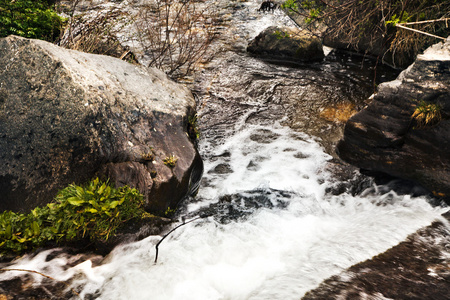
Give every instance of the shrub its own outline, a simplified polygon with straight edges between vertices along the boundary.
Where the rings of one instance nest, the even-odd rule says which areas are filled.
[[[450,17],[450,0],[369,0],[365,1],[357,0],[323,0],[319,1],[307,0],[288,0],[282,5],[286,10],[302,17],[306,24],[315,25],[321,23],[327,27],[326,35],[352,47],[357,50],[363,45],[371,47],[378,47],[383,46],[396,56],[399,63],[403,64],[430,45],[436,43],[437,39],[416,32],[396,28],[397,23],[412,22],[411,26],[415,29],[431,33],[446,38],[450,32],[445,19]],[[316,27],[311,26],[312,30]]]
[[[21,214],[7,211],[0,214],[0,253],[20,253],[40,247],[51,241],[58,243],[65,241],[74,241],[84,239],[106,241],[124,223],[134,218],[142,217],[145,213],[143,209],[143,196],[135,189],[127,187],[114,188],[109,182],[101,182],[97,177],[84,186],[70,185],[58,193],[54,201],[42,208],[38,207],[28,214]]]
[[[217,16],[213,6],[205,6],[203,3],[192,0],[155,0],[142,8],[136,20],[135,24],[140,45],[149,59],[148,66],[158,68],[162,70],[173,79],[178,79],[192,74],[199,62],[206,57],[207,51],[211,43],[216,38],[214,23]]]
[[[4,0],[0,0],[0,37],[4,37],[12,34],[28,38],[32,38],[41,39],[53,42],[59,37],[64,21],[53,9],[51,1],[41,0],[18,0],[12,1]]]
[[[136,62],[133,55],[128,56],[125,46],[124,48],[116,36],[120,36],[120,31],[124,29],[128,22],[129,14],[117,7],[112,7],[106,10],[102,10],[94,14],[88,14],[73,16],[75,12],[77,2],[75,2],[69,13],[70,15],[70,20],[66,29],[59,42],[59,45],[65,48],[89,53],[100,54],[130,60],[130,62]],[[127,57],[122,56],[125,52]]]
[[[192,116],[190,116],[188,118],[188,134],[190,138],[194,140],[198,140],[200,136],[200,132],[198,126],[198,118],[196,114]]]
[[[441,112],[441,108],[438,104],[434,104],[423,101],[421,101],[415,110],[411,118],[415,120],[417,124],[417,128],[423,128],[427,126],[432,126],[436,125],[441,121],[442,117]]]

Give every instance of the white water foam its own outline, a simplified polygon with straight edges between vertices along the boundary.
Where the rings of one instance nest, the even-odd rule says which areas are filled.
[[[329,156],[323,152],[316,142],[304,135],[279,126],[270,127],[250,126],[241,130],[223,145],[217,148],[207,161],[205,178],[209,186],[201,188],[200,195],[204,203],[191,205],[189,210],[193,212],[199,207],[217,201],[218,196],[228,193],[238,193],[260,187],[288,190],[294,193],[286,208],[261,208],[245,219],[221,224],[210,218],[191,223],[178,229],[159,246],[159,261],[155,264],[155,244],[160,240],[161,236],[152,236],[138,242],[118,247],[108,256],[102,265],[93,267],[89,260],[65,271],[61,257],[45,262],[45,256],[19,261],[15,267],[49,272],[52,277],[66,279],[73,276],[72,286],[81,292],[81,298],[90,299],[87,295],[95,293],[100,300],[118,299],[195,300],[231,299],[298,299],[325,279],[360,261],[367,259],[397,244],[419,228],[428,225],[446,209],[430,207],[425,198],[397,195],[392,192],[382,195],[374,193],[356,197],[346,194],[331,196],[324,193],[331,175],[323,171]],[[233,173],[218,174],[211,171],[220,163],[228,164]],[[220,157],[225,152],[230,153]]]

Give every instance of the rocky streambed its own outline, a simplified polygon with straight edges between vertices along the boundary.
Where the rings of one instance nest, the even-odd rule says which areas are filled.
[[[370,102],[369,97],[374,91],[373,84],[395,78],[397,72],[377,70],[375,79],[373,63],[370,59],[343,53],[330,52],[322,62],[293,64],[279,59],[262,60],[246,53],[246,45],[268,26],[290,26],[289,20],[280,12],[262,14],[257,11],[259,4],[255,1],[215,1],[216,6],[226,14],[226,25],[219,29],[221,36],[211,48],[215,55],[194,78],[191,88],[196,96],[200,132],[199,151],[204,162],[204,175],[196,198],[187,199],[179,209],[179,224],[202,215],[203,219],[182,227],[161,244],[158,263],[154,262],[155,246],[162,236],[157,235],[115,248],[107,257],[71,255],[65,251],[51,250],[15,261],[6,267],[36,270],[66,282],[70,288],[32,274],[25,280],[18,271],[1,274],[3,293],[18,299],[39,289],[39,297],[57,298],[110,299],[126,298],[141,299],[297,299],[303,296],[309,299],[345,297],[400,297],[404,290],[405,299],[422,299],[429,296],[445,300],[448,264],[446,242],[448,235],[447,222],[440,215],[448,210],[425,196],[417,196],[416,187],[400,182],[401,191],[392,190],[392,185],[378,185],[336,156],[334,147],[343,134],[345,120]],[[439,287],[439,292],[419,293],[406,289],[419,280],[422,287]],[[23,290],[7,291],[12,281]],[[385,288],[401,291],[396,294],[384,293]],[[413,254],[416,259],[403,259]],[[387,275],[379,280],[380,272]],[[437,220],[430,228],[422,229]]]

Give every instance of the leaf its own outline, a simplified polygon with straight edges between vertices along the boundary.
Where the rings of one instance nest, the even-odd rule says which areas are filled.
[[[107,186],[105,190],[105,196],[107,199],[110,195],[111,191],[111,187],[109,186]]]
[[[31,226],[31,228],[33,232],[34,236],[38,236],[40,233],[40,228],[39,224],[35,221],[34,221]]]
[[[89,209],[84,210],[86,211],[94,214],[99,212],[98,211],[98,210],[93,208],[91,208]]]
[[[110,208],[114,209],[115,208],[122,203],[119,202],[121,201],[114,201],[110,203]]]
[[[7,239],[11,239],[12,237],[12,227],[10,223],[6,228],[5,232],[6,238]]]
[[[100,187],[97,191],[98,195],[101,195],[105,189],[106,188],[106,184],[104,182],[101,187],[100,185]]]
[[[76,188],[76,194],[81,198],[82,198],[84,193],[84,189],[82,187],[78,186],[74,187]]]
[[[25,238],[16,238],[16,239],[19,243],[23,243],[27,241],[27,239]]]
[[[67,199],[68,203],[75,206],[79,206],[84,203],[86,202],[83,200],[79,200],[79,198],[75,197],[71,197]]]

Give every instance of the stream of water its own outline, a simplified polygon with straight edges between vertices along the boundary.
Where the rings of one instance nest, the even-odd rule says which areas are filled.
[[[98,265],[89,260],[72,267],[66,267],[74,258],[67,255],[48,258],[49,250],[29,259],[25,257],[10,267],[35,270],[62,280],[69,280],[82,299],[140,299],[183,300],[298,299],[325,279],[359,262],[370,258],[399,243],[412,233],[436,219],[447,209],[430,205],[427,198],[402,195],[375,185],[356,195],[349,193],[334,195],[328,192],[336,183],[336,179],[328,167],[333,157],[326,153],[319,139],[297,128],[288,127],[289,116],[284,113],[283,106],[260,97],[251,98],[243,87],[244,94],[229,96],[217,86],[201,95],[199,113],[203,131],[199,146],[205,165],[205,170],[198,195],[184,203],[179,212],[189,220],[201,214],[211,215],[188,224],[173,232],[159,247],[158,262],[154,263],[156,253],[155,246],[162,236],[151,236],[138,242],[119,246]],[[235,26],[248,38],[280,19],[273,15],[259,15],[252,13]],[[258,61],[261,69],[280,72],[273,77],[293,76],[302,82],[302,73],[312,77],[310,68],[291,70]],[[243,2],[239,14],[257,10],[257,1]],[[334,62],[318,66],[314,76],[322,76],[323,70],[333,68]],[[241,104],[234,110],[220,110],[219,99],[225,109],[234,99]],[[220,64],[216,63],[214,68],[202,76],[206,78],[214,77]],[[2,275],[2,279],[22,275],[18,272],[9,272]],[[256,60],[242,53],[237,55],[248,63]],[[44,279],[40,275],[34,274],[36,285]],[[267,119],[267,110],[271,111],[272,119]],[[225,82],[226,78],[222,77],[214,82]],[[261,118],[253,117],[260,112]]]
[[[163,300],[198,299],[298,299],[325,279],[356,263],[372,257],[397,244],[419,228],[428,225],[442,213],[445,209],[431,206],[425,198],[398,195],[393,192],[381,193],[375,186],[357,197],[345,193],[337,196],[327,195],[326,190],[332,183],[332,175],[325,170],[329,155],[325,154],[317,142],[306,135],[276,124],[272,126],[249,125],[242,128],[222,145],[213,150],[211,159],[205,161],[205,177],[197,199],[185,207],[186,213],[194,216],[213,208],[215,215],[186,225],[174,232],[160,245],[158,262],[154,263],[155,245],[162,237],[153,235],[139,242],[117,247],[99,266],[93,266],[90,260],[68,269],[69,258],[63,254],[47,261],[45,252],[32,259],[23,259],[15,264],[13,268],[37,270],[61,280],[72,279],[72,287],[79,292],[82,299],[159,299]],[[217,166],[227,165],[227,172],[217,172]],[[38,275],[34,276],[37,284],[44,279]],[[17,276],[14,271],[6,276]]]

